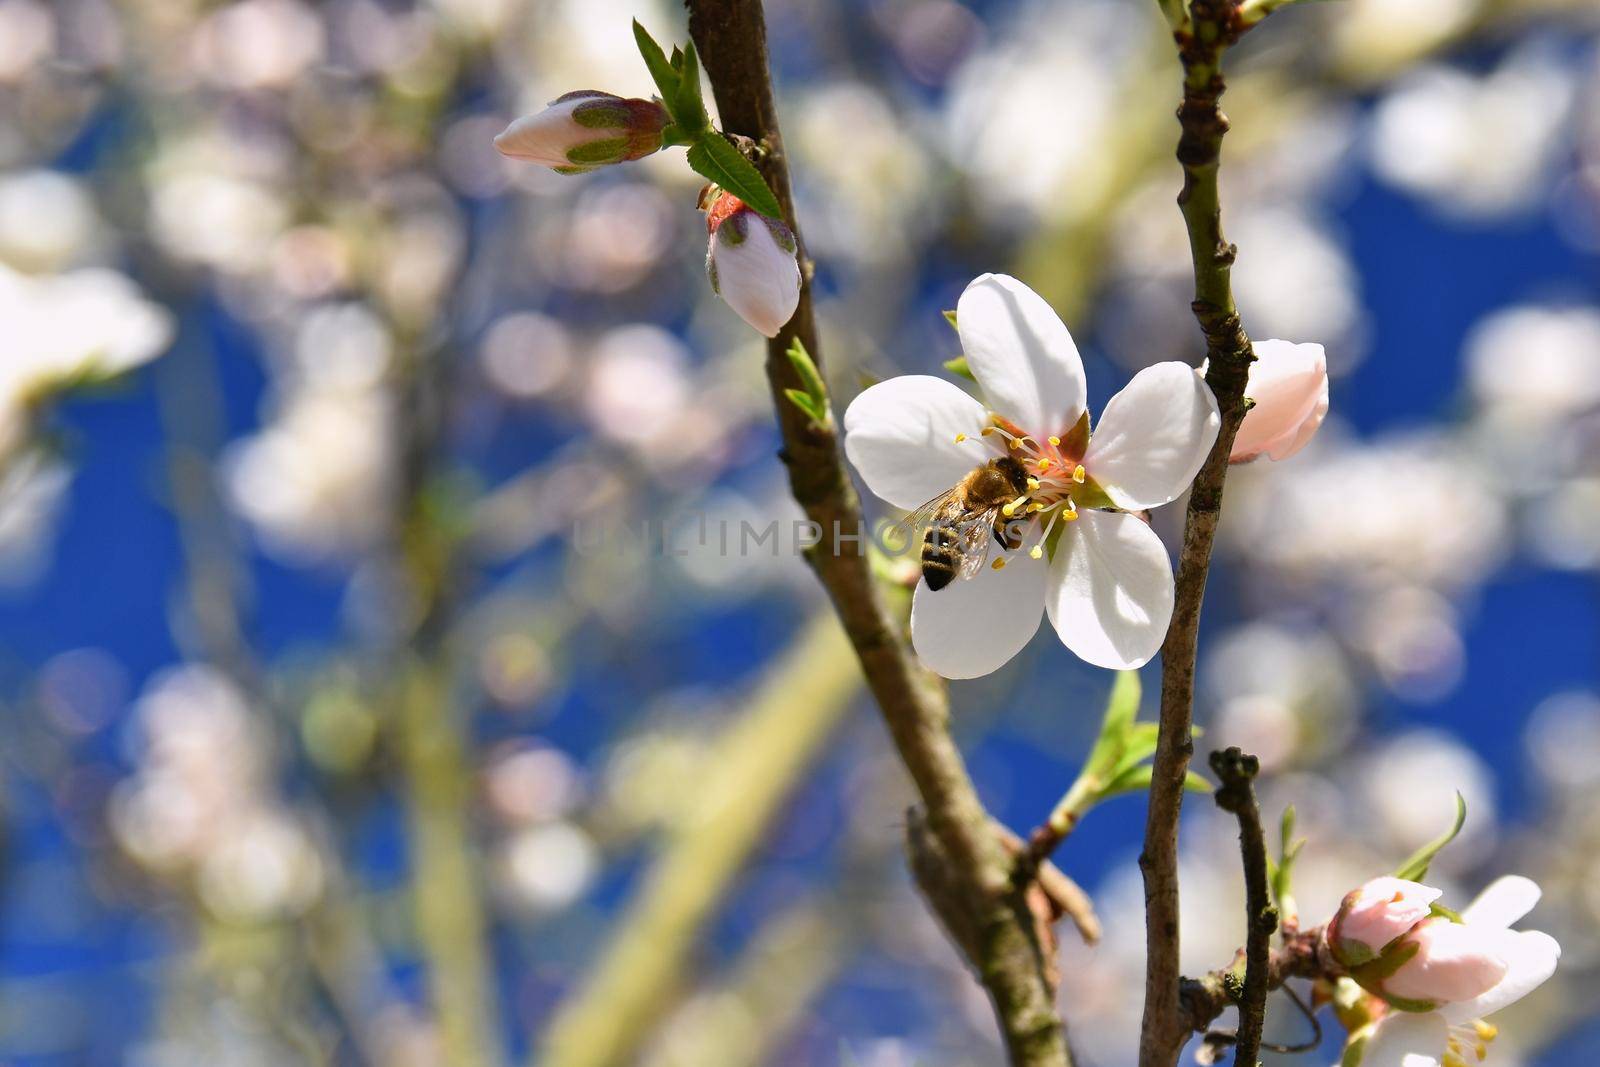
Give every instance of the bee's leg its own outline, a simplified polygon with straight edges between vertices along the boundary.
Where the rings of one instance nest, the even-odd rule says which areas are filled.
[[[996,540],[1006,551],[1013,551],[1020,547],[1022,540],[1022,532],[1020,527],[1014,531],[1009,527],[1014,520],[997,516],[993,522],[993,532]]]

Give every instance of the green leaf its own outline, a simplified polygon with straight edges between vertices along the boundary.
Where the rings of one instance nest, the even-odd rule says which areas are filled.
[[[1210,794],[1214,788],[1209,781],[1195,772],[1190,771],[1185,774],[1184,789],[1191,792]]]
[[[742,201],[754,210],[771,218],[781,219],[780,205],[760,174],[735,146],[714,129],[706,127],[687,151],[687,160],[693,169]]]
[[[703,99],[698,58],[694,44],[690,42],[683,54],[679,79],[672,101],[668,106],[676,123],[686,135],[693,137],[709,126],[709,119]]]
[[[678,90],[679,76],[670,63],[661,47],[636,18],[633,22],[633,32],[638,49],[658,89],[659,94],[665,106],[671,111]]]
[[[801,389],[789,388],[784,391],[787,398],[800,410],[809,417],[812,422],[820,424],[824,422],[825,411],[819,411],[812,397]]]
[[[951,373],[976,383],[976,379],[965,356],[960,356],[943,363],[944,368]]]
[[[1128,793],[1148,790],[1153,777],[1153,767],[1149,764],[1139,764],[1128,768],[1112,778],[1097,794],[1098,799],[1106,799]]]
[[[1141,693],[1139,675],[1133,671],[1120,671],[1117,675],[1108,699],[1097,738],[1086,760],[1080,777],[1106,781],[1114,779],[1126,768],[1124,758],[1128,746],[1129,736],[1138,708]]]
[[[800,338],[794,337],[785,353],[802,383],[807,395],[817,402],[819,409],[826,410],[827,388],[819,370]]]
[[[952,328],[958,328],[957,311],[953,309],[942,311],[943,316]]]
[[[1281,902],[1291,894],[1293,867],[1306,842],[1303,838],[1297,841],[1293,837],[1296,819],[1295,808],[1291,805],[1286,807],[1280,822],[1280,838],[1279,859],[1275,862],[1269,859],[1269,878],[1274,901]]]
[[[1464,824],[1466,816],[1466,805],[1463,796],[1457,791],[1456,796],[1457,813],[1453,824],[1444,834],[1421,847],[1395,871],[1395,877],[1416,882],[1425,877],[1433,858],[1458,835]]]

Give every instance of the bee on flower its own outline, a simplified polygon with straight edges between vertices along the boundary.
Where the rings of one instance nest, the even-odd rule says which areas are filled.
[[[1142,666],[1159,650],[1172,614],[1174,577],[1167,549],[1137,512],[1171,502],[1186,490],[1216,440],[1221,418],[1209,386],[1184,362],[1159,363],[1142,371],[1109,402],[1091,433],[1082,360],[1066,326],[1041,297],[1015,278],[988,273],[969,284],[958,303],[956,322],[968,364],[982,392],[981,401],[945,379],[921,375],[902,376],[874,385],[855,399],[844,416],[846,454],[874,495],[913,514],[912,525],[925,527],[922,576],[913,599],[911,625],[914,648],[927,667],[948,678],[972,678],[995,671],[1023,648],[1046,614],[1064,645],[1091,664],[1118,670]]]

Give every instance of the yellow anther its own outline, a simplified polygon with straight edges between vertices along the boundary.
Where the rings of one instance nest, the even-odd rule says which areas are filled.
[[[1061,521],[1066,522],[1076,521],[1079,517],[1077,510],[1069,508],[1062,513],[1060,517]]]
[[[1037,491],[1041,486],[1040,482],[1037,478],[1029,476],[1026,481],[1027,488],[1031,491]]]
[[[1441,1060],[1443,1067],[1467,1067],[1466,1062],[1460,1055],[1453,1051],[1447,1051]]]
[[[1006,564],[1006,559],[1003,557],[997,557],[991,565],[992,569],[998,571],[1003,569]]]
[[[1053,435],[1048,438],[1049,443],[1053,446],[1059,446],[1061,443],[1061,438]]]
[[[1052,465],[1052,461],[1048,458],[1042,458],[1038,460],[1038,468],[1040,472],[1048,471]]]
[[[986,426],[980,432],[981,436],[989,436],[996,432],[996,428],[992,426]]]
[[[1031,513],[1035,513],[1044,510],[1044,505],[1038,502],[1031,502],[1029,505],[1027,510]]]
[[[962,443],[968,439],[968,435],[964,433],[958,433],[955,438],[955,443]]]
[[[1498,1036],[1498,1027],[1483,1020],[1479,1020],[1474,1023],[1474,1028],[1479,1038],[1486,1042],[1491,1042]]]
[[[1074,468],[1072,474],[1072,478],[1074,482],[1081,484],[1085,482],[1086,478],[1086,469],[1081,463]]]
[[[1042,558],[1043,552],[1042,547],[1036,544],[1032,549],[1031,547],[1029,554],[1031,558],[1037,560]]]

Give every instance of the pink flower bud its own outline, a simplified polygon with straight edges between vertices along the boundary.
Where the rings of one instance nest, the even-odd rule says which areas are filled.
[[[1251,366],[1245,395],[1255,402],[1241,423],[1230,454],[1230,462],[1238,463],[1252,460],[1264,454],[1274,461],[1288,458],[1307,444],[1323,422],[1329,407],[1328,381],[1324,348],[1318,344],[1297,344],[1280,340],[1270,340],[1253,345],[1257,359]]]
[[[1326,936],[1334,956],[1348,967],[1359,966],[1379,956],[1385,948],[1429,916],[1431,905],[1442,895],[1442,891],[1422,884],[1389,876],[1374,878],[1346,896],[1337,914],[1328,926]]]
[[[1421,922],[1390,951],[1405,961],[1381,981],[1380,995],[1408,1010],[1431,1010],[1442,1005],[1473,1000],[1497,986],[1508,973],[1509,964],[1501,952],[1504,930],[1488,930],[1438,917]]]
[[[730,193],[718,192],[705,204],[710,237],[706,269],[713,289],[740,317],[765,336],[774,338],[795,312],[799,301],[800,281],[796,239],[784,223],[755,212]]]
[[[662,131],[670,119],[660,103],[639,99],[626,99],[604,92],[585,90],[565,94],[539,113],[518,118],[494,139],[496,148],[506,156],[550,167],[563,174],[582,173],[603,165],[641,158],[661,149]]]

